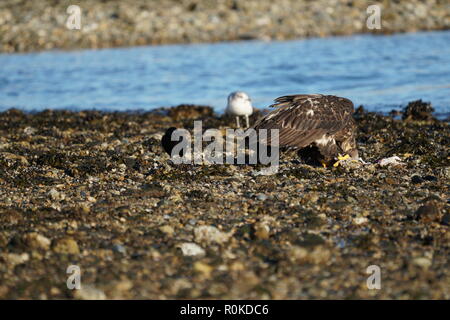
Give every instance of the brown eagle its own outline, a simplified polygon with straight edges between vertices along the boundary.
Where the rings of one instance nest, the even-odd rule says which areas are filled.
[[[341,160],[349,157],[355,160],[359,159],[355,138],[356,132],[356,125],[353,118],[354,108],[352,101],[348,99],[331,95],[311,94],[301,94],[278,97],[270,107],[277,108],[262,118],[254,125],[254,129],[279,129],[279,146],[298,148],[300,156],[311,155],[325,166],[334,160]],[[270,139],[266,144],[270,144]]]

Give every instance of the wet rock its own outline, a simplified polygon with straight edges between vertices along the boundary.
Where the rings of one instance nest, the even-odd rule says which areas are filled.
[[[414,184],[419,184],[424,182],[424,181],[420,176],[416,175],[415,175],[411,178],[411,182]]]
[[[436,181],[438,180],[437,177],[431,175],[427,175],[422,178],[427,181],[433,181],[431,182]]]

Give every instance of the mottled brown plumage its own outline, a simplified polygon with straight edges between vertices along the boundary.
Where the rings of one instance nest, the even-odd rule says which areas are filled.
[[[354,110],[353,103],[348,99],[336,96],[316,94],[306,95],[302,94],[279,97],[271,107],[277,108],[263,117],[254,126],[255,129],[279,129],[279,145],[302,149],[314,147],[318,149],[322,157],[321,161],[327,162],[333,160],[340,154],[347,154],[355,159],[359,158],[355,140],[356,125],[352,116]]]

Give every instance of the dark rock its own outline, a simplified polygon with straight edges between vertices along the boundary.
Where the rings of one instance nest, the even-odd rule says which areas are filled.
[[[438,180],[437,177],[431,175],[427,175],[423,177],[424,180],[429,181],[436,181]]]
[[[416,220],[418,220],[427,223],[437,221],[439,221],[441,213],[439,207],[435,201],[431,201],[423,205],[416,211],[414,215]]]
[[[411,182],[414,184],[419,184],[424,182],[424,181],[420,176],[416,175],[415,175],[411,178]]]
[[[450,214],[445,214],[442,218],[441,223],[444,225],[450,226]]]
[[[420,98],[420,100],[410,102],[406,107],[403,112],[402,120],[411,120],[415,121],[422,120],[433,120],[432,112],[434,112],[434,109],[429,102],[423,102]]]

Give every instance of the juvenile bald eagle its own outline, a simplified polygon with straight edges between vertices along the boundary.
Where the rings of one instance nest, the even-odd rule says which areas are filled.
[[[356,125],[352,115],[354,111],[353,103],[348,99],[330,95],[312,94],[308,95],[303,94],[297,95],[282,96],[276,99],[274,104],[270,106],[276,108],[258,121],[254,126],[255,130],[262,129],[279,129],[279,146],[286,146],[300,149],[300,156],[302,151],[312,151],[315,156],[316,160],[321,162],[325,166],[334,160],[340,160],[350,157],[355,160],[359,159],[355,141],[356,129]],[[270,144],[270,139],[267,143]]]

